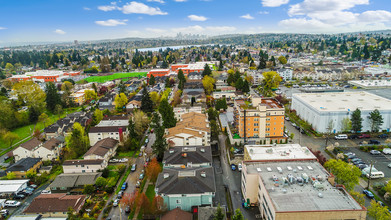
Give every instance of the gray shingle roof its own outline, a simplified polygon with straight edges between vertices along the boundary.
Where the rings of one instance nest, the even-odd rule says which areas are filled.
[[[29,158],[24,158],[20,160],[14,164],[10,166],[6,169],[6,172],[23,171],[27,171],[42,160],[41,158],[33,158],[27,157]]]
[[[195,164],[208,163],[212,163],[212,159],[211,148],[210,146],[187,146],[185,147],[174,147],[164,153],[163,163],[167,165],[172,164],[181,165],[181,164],[185,165],[190,162],[194,165]],[[185,157],[181,154],[186,153],[186,157]],[[204,152],[201,151],[203,150]]]
[[[71,188],[78,187],[90,184],[95,184],[97,178],[101,176],[103,174],[101,173],[82,173],[80,174],[61,174],[58,176],[56,178],[50,185],[50,188],[56,187],[57,188],[62,187]]]

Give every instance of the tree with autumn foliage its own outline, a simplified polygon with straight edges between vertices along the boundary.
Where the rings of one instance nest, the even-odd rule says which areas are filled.
[[[122,205],[129,206],[133,206],[136,199],[137,193],[137,191],[132,192],[134,193],[124,193],[124,194],[120,202]]]
[[[164,204],[164,199],[160,196],[155,196],[152,201],[151,205],[150,206],[150,213],[154,215],[159,215],[163,213],[167,210],[167,206],[165,202]]]
[[[149,181],[155,182],[159,173],[162,171],[162,168],[158,162],[156,158],[153,158],[150,162],[146,168],[146,176],[151,180]]]

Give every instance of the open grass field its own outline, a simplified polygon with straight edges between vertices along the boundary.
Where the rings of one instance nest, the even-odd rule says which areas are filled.
[[[92,76],[85,79],[86,81],[91,82],[95,82],[102,83],[113,80],[122,78],[133,77],[145,77],[147,74],[147,72],[131,72],[127,73],[115,73],[111,75],[103,76]]]

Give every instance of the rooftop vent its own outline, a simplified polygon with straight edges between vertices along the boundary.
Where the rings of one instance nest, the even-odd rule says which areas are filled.
[[[308,166],[306,167],[310,170],[312,170],[314,169],[310,166]]]
[[[290,171],[292,171],[292,167],[291,166],[287,166],[287,169]]]
[[[169,173],[164,173],[164,179],[168,178],[169,177]]]
[[[257,168],[257,171],[260,172],[262,171],[261,168]]]
[[[204,171],[202,171],[200,175],[202,175],[200,176],[206,178],[206,172]]]
[[[282,173],[282,168],[281,167],[277,167],[278,172],[281,173]]]
[[[304,169],[300,166],[297,166],[298,170],[302,171]]]
[[[205,152],[205,149],[203,148],[200,149],[201,152]]]
[[[287,192],[287,191],[288,190],[284,189],[282,190],[285,195]]]
[[[323,198],[324,197],[322,193],[318,193],[318,197],[321,198]]]
[[[174,150],[169,150],[170,155],[171,154],[175,152]]]
[[[270,172],[273,170],[269,167],[267,167],[267,171]]]

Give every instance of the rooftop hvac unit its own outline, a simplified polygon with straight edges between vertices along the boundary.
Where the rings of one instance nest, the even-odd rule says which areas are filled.
[[[206,172],[204,171],[202,171],[200,175],[202,175],[200,176],[206,178]]]
[[[174,150],[169,150],[170,155],[171,154],[174,153]]]
[[[168,178],[169,177],[169,173],[164,173],[164,179]]]
[[[203,148],[200,149],[201,152],[205,152],[205,149]]]
[[[318,193],[318,197],[321,198],[323,198],[324,197],[322,193]]]

